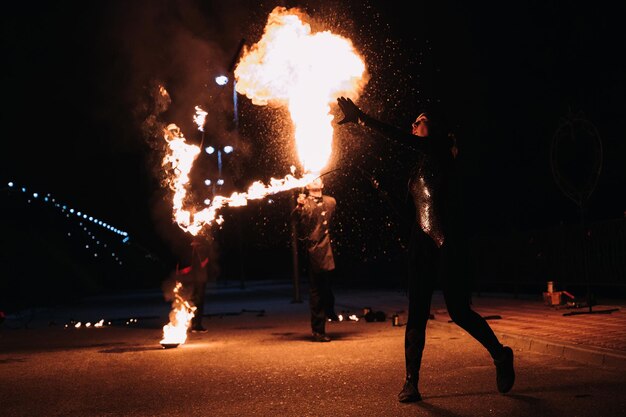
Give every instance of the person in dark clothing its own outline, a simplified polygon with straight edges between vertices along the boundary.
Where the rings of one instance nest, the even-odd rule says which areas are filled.
[[[335,269],[335,265],[329,230],[336,205],[336,201],[333,197],[322,194],[323,180],[319,177],[307,185],[308,195],[300,194],[297,200],[297,204],[291,213],[298,220],[304,239],[308,261],[311,322],[313,341],[320,342],[328,342],[332,339],[325,332],[326,319],[334,320],[337,316],[334,311],[335,298],[331,287],[332,283],[332,274]]]
[[[191,265],[184,270],[188,275],[191,286],[191,302],[197,308],[191,321],[190,330],[195,333],[203,333],[207,331],[202,325],[202,318],[204,315],[204,300],[206,297],[206,286],[208,277],[209,253],[209,249],[206,242],[199,237],[195,237],[191,243]]]
[[[349,98],[339,97],[338,104],[345,117],[338,124],[355,123],[368,127],[388,138],[401,143],[415,151],[417,158],[408,178],[408,186],[415,208],[416,224],[412,233],[416,274],[408,278],[409,310],[405,334],[405,354],[406,376],[404,386],[398,396],[400,402],[413,402],[422,400],[418,388],[419,373],[425,341],[425,331],[430,312],[432,295],[437,281],[440,283],[450,318],[485,347],[493,359],[496,366],[496,378],[498,391],[505,394],[512,388],[515,378],[512,349],[501,344],[487,322],[470,307],[470,290],[467,276],[468,256],[468,245],[462,205],[459,168],[457,161],[459,150],[452,135],[445,136],[441,125],[427,112],[420,113],[413,124],[410,133],[372,118],[359,109]]]

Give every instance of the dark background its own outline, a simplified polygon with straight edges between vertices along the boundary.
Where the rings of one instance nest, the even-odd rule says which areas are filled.
[[[176,122],[191,142],[235,146],[235,152],[225,157],[224,194],[245,189],[253,180],[283,177],[297,161],[283,109],[253,106],[246,97],[238,96],[238,129],[233,122],[232,84],[219,88],[212,79],[227,70],[242,38],[248,47],[260,39],[268,15],[275,5],[298,6],[311,15],[313,30],[329,30],[350,38],[364,56],[371,79],[357,104],[370,115],[406,128],[424,106],[438,105],[458,138],[465,160],[467,213],[472,223],[477,283],[494,290],[543,283],[548,279],[577,286],[591,279],[581,273],[581,201],[585,202],[591,278],[603,288],[622,289],[626,281],[624,264],[626,192],[624,120],[625,64],[624,5],[568,2],[515,2],[504,5],[443,1],[403,5],[380,1],[276,2],[186,0],[28,3],[17,4],[2,16],[2,127],[3,264],[7,265],[2,281],[3,302],[9,306],[110,290],[156,287],[179,266],[186,266],[190,239],[171,222],[171,209],[160,163],[164,147],[149,129]],[[326,178],[326,191],[338,200],[335,237],[340,285],[403,285],[410,213],[404,173],[412,158],[404,150],[352,125],[335,130],[335,153]],[[235,282],[292,277],[288,217],[294,193],[283,193],[237,209],[224,209],[225,224],[213,230],[221,273],[215,279]],[[589,198],[564,193],[554,179],[550,157],[556,139],[574,191],[596,184]],[[88,228],[53,204],[52,199],[129,233],[129,240],[102,227]],[[202,177],[215,177],[215,159],[203,153],[193,174],[196,199],[208,196]],[[583,138],[601,140],[603,158],[597,183],[591,182],[598,141],[571,142],[570,126],[583,127]],[[172,101],[165,112],[156,112],[153,93],[156,85],[166,86]],[[196,104],[210,111],[205,134],[198,133],[191,120]]]

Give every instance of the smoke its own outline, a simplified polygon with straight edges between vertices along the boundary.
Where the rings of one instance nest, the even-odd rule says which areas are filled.
[[[117,46],[120,64],[126,66],[125,97],[143,141],[147,145],[145,158],[148,170],[158,186],[152,199],[153,220],[157,231],[168,242],[177,257],[180,253],[179,247],[185,247],[185,237],[172,222],[171,197],[168,190],[162,186],[167,175],[162,166],[166,143],[163,138],[163,130],[170,122],[178,125],[189,142],[198,145],[202,142],[226,141],[231,144],[238,142],[238,136],[233,127],[232,87],[216,85],[214,79],[217,75],[224,74],[241,39],[237,25],[233,25],[234,14],[238,13],[236,1],[231,12],[216,9],[219,5],[189,0],[177,1],[149,1],[121,2],[110,7],[110,35]],[[199,132],[193,120],[195,106],[199,106],[209,113],[204,126],[204,133]]]

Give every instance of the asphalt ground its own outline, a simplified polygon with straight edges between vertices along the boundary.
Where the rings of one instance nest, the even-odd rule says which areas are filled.
[[[536,349],[531,344],[542,340],[522,316],[512,316],[497,306],[512,305],[506,296],[474,298],[474,308],[482,314],[498,312],[501,318],[488,320],[501,339],[515,349],[517,381],[509,395],[498,394],[495,384],[495,367],[484,348],[447,319],[439,294],[434,296],[434,320],[429,321],[420,387],[424,402],[403,405],[396,400],[404,378],[403,326],[393,326],[390,319],[381,322],[349,321],[328,323],[327,332],[333,338],[331,343],[311,342],[306,291],[300,304],[291,302],[291,289],[288,283],[261,283],[242,289],[234,287],[209,289],[204,320],[207,333],[190,333],[186,343],[174,349],[164,349],[158,344],[171,307],[157,291],[119,294],[87,299],[77,305],[29,311],[9,316],[0,328],[0,409],[3,416],[179,416],[199,415],[222,416],[385,416],[473,416],[496,415],[519,416],[617,416],[626,415],[626,373],[617,362],[606,361],[601,364],[564,356],[562,352]],[[407,297],[399,291],[338,289],[336,293],[337,310],[361,315],[364,307],[403,317]],[[519,300],[511,311],[525,314],[520,305],[538,303],[535,312],[557,313],[564,319],[596,320],[600,314],[567,317],[535,300]],[[102,328],[85,327],[84,323],[107,320]],[[578,349],[600,352],[596,346],[582,345]],[[603,317],[616,321],[623,310]],[[619,350],[603,348],[605,353],[619,356]],[[599,339],[604,329],[596,324]],[[545,339],[544,344],[564,344]]]

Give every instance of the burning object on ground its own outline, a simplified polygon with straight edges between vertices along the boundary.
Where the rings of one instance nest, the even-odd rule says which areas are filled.
[[[163,327],[163,338],[160,342],[161,346],[165,349],[178,347],[180,344],[184,344],[187,338],[187,331],[190,326],[196,307],[192,305],[181,296],[180,292],[183,287],[181,282],[177,282],[173,290],[174,299],[172,303],[172,309],[169,315],[170,322]]]
[[[85,328],[100,328],[105,326],[106,325],[111,325],[111,322],[109,321],[105,323],[104,319],[102,319],[97,322],[91,323],[93,322],[85,322],[84,325]],[[70,321],[70,322],[64,325],[64,328],[68,328],[72,327],[75,328],[79,328],[83,327],[83,323],[81,321],[71,320]]]

